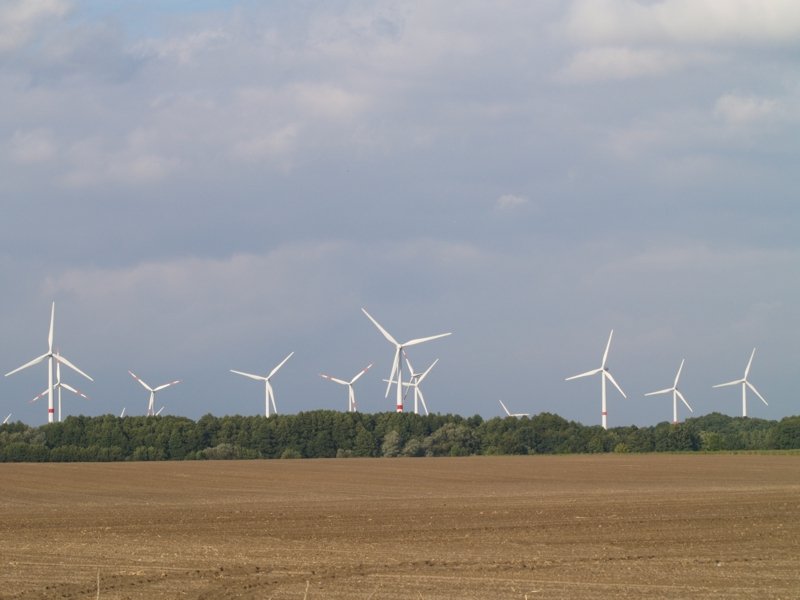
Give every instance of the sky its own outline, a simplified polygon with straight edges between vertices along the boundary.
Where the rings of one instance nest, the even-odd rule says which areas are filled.
[[[148,397],[127,370],[154,386],[179,378],[184,383],[159,393],[155,406],[175,415],[264,414],[263,385],[230,373],[229,369],[266,374],[291,351],[296,353],[273,379],[279,413],[347,408],[347,390],[319,377],[322,372],[348,380],[369,363],[375,365],[356,385],[356,399],[363,412],[393,410],[394,400],[383,396],[394,350],[362,312],[363,306],[399,341],[449,332],[453,335],[409,349],[416,370],[440,359],[422,386],[430,411],[497,417],[500,399],[514,412],[551,412],[588,425],[600,424],[599,378],[564,381],[566,377],[598,367],[611,329],[614,333],[608,366],[628,397],[609,391],[609,426],[652,425],[672,418],[671,398],[643,395],[670,386],[682,358],[681,388],[695,413],[679,408],[680,418],[711,413],[742,414],[739,388],[712,389],[712,385],[741,378],[753,347],[757,348],[749,378],[770,404],[749,397],[749,415],[769,419],[800,414],[797,374],[800,363],[800,171],[800,4],[793,0],[579,0],[426,2],[337,0],[292,2],[6,0],[0,7],[0,368],[4,374],[46,351],[51,301],[56,303],[55,346],[94,381],[64,370],[62,379],[90,396],[88,401],[65,392],[63,414],[144,414]],[[46,403],[28,401],[46,388],[46,366],[39,365],[0,380],[0,411],[34,426],[46,422]]]

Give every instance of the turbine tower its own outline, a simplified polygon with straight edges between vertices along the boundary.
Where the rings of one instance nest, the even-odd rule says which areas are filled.
[[[712,387],[717,388],[731,386],[741,384],[742,388],[742,416],[747,417],[747,388],[749,387],[761,400],[764,404],[768,406],[767,402],[754,386],[749,382],[748,377],[756,348],[754,348],[746,367],[743,378],[733,381],[715,385]]]
[[[385,397],[388,397],[389,392],[393,383],[396,384],[396,412],[403,412],[403,395],[402,372],[401,354],[404,348],[451,335],[451,332],[436,335],[422,338],[413,339],[403,343],[399,342],[392,336],[362,307],[364,313],[388,341],[395,346],[395,352],[393,360],[391,373],[387,381],[388,382]],[[395,382],[395,374],[398,376]]]
[[[603,355],[602,362],[600,367],[565,379],[567,381],[594,375],[601,373],[601,409],[602,427],[607,430],[607,418],[606,381],[609,380],[617,389],[624,398],[628,398],[615,380],[607,367],[607,360],[614,329],[612,329]]]
[[[288,356],[281,361],[267,376],[262,376],[248,373],[231,369],[230,372],[255,380],[265,382],[265,416],[270,418],[270,403],[271,403],[274,413],[277,414],[277,410],[275,402],[273,389],[270,380],[295,352],[291,352]]]
[[[48,351],[44,354],[13,370],[6,374],[6,377],[23,370],[31,366],[38,364],[47,359],[48,369],[48,385],[47,389],[48,401],[48,423],[54,422],[53,379],[53,363],[54,359],[59,363],[63,363],[92,382],[93,379],[74,365],[63,356],[53,352],[54,325],[55,303],[53,301],[51,309],[51,318],[48,339]]]
[[[326,374],[320,374],[320,376],[331,381],[341,385],[346,385],[348,388],[348,412],[356,412],[357,408],[354,391],[354,383],[370,369],[373,363],[371,363],[362,370],[349,381],[336,378]]]
[[[129,374],[147,390],[150,392],[147,412],[147,416],[156,416],[163,410],[163,406],[156,414],[154,408],[155,393],[181,382],[181,380],[176,380],[169,383],[158,386],[154,388],[151,387],[129,369]]]
[[[508,417],[513,417],[518,418],[525,417],[529,417],[529,413],[510,413],[506,406],[502,401],[503,400],[498,400],[501,406],[505,412]]]
[[[57,399],[58,409],[58,422],[62,422],[62,409],[61,411],[62,403],[62,388],[71,392],[88,400],[88,396],[68,384],[61,382],[61,376],[60,363],[58,359],[59,354],[56,351],[56,379],[54,386],[58,391]],[[31,400],[30,403],[34,403],[47,394],[50,390],[46,390]]]
[[[684,359],[682,359],[674,381],[673,386],[669,388],[648,393],[644,396],[651,396],[670,393],[671,391],[673,398],[673,424],[678,424],[677,407],[679,398],[687,407],[692,412],[694,411],[688,403],[683,395],[678,388],[678,383],[684,363]]]

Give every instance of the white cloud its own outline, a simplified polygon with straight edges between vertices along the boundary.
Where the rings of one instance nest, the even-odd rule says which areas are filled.
[[[525,197],[513,194],[504,194],[497,198],[495,202],[495,206],[498,210],[505,211],[513,210],[528,204],[529,200]]]
[[[134,130],[128,134],[119,147],[113,149],[108,141],[97,137],[89,138],[75,142],[66,152],[67,172],[64,178],[65,183],[71,186],[82,187],[107,183],[144,184],[160,181],[176,170],[180,165],[180,160],[163,154],[159,149],[159,136],[155,131]]]
[[[757,96],[728,93],[720,97],[715,104],[714,114],[730,124],[739,125],[776,118],[783,112],[781,104],[776,99],[756,97]]]
[[[569,64],[559,73],[559,79],[566,82],[589,82],[610,79],[621,80],[644,76],[659,75],[679,69],[691,62],[693,58],[684,54],[666,50],[640,49],[625,47],[598,47],[576,52]]]
[[[210,29],[190,32],[184,35],[163,39],[150,39],[142,42],[136,46],[138,52],[145,55],[153,54],[162,59],[173,60],[181,65],[186,65],[192,62],[197,56],[226,42],[231,41],[228,33],[220,29]]]
[[[56,155],[57,147],[51,132],[45,129],[36,129],[25,131],[16,131],[9,142],[9,146],[11,157],[17,162],[23,164],[29,164],[43,162],[50,160]]]
[[[578,0],[572,6],[566,21],[566,31],[577,41],[601,44],[678,42],[683,43],[724,43],[735,42],[797,44],[800,39],[800,4],[793,0],[692,0],[668,0],[644,3],[631,0]]]
[[[298,136],[300,129],[297,125],[288,124],[275,130],[261,133],[233,142],[232,156],[250,162],[265,162],[271,164],[284,171],[292,169],[292,156],[296,148]]]
[[[5,52],[13,50],[27,42],[35,33],[36,28],[49,19],[65,17],[69,9],[69,4],[63,0],[5,0],[0,6],[0,52]]]

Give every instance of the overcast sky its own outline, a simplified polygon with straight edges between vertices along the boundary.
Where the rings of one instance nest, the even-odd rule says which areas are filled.
[[[318,377],[322,371],[347,380],[372,361],[376,364],[355,388],[363,412],[392,410],[381,379],[389,375],[393,349],[360,311],[363,306],[400,341],[452,331],[453,336],[413,348],[410,357],[419,369],[440,358],[423,387],[430,411],[496,416],[500,398],[515,412],[553,412],[586,424],[600,424],[600,380],[564,378],[599,366],[610,329],[615,331],[608,364],[629,399],[609,392],[609,425],[650,425],[672,418],[671,398],[642,395],[671,385],[682,357],[686,360],[680,385],[696,416],[714,411],[742,414],[739,388],[712,389],[711,385],[740,378],[753,348],[757,347],[750,377],[770,406],[750,397],[749,414],[772,419],[800,413],[797,388],[800,359],[800,64],[800,4],[794,0],[560,0],[484,2],[323,1],[287,2],[224,1],[6,0],[0,8],[0,364],[5,373],[46,351],[50,303],[56,301],[56,344],[65,356],[95,378],[93,384],[66,370],[62,378],[91,397],[64,396],[64,414],[145,413],[148,395],[126,372],[131,369],[153,386],[179,378],[185,382],[158,395],[156,408],[184,416],[264,413],[263,386],[227,370],[267,373],[291,351],[296,353],[273,380],[279,412],[347,408],[346,390]],[[0,381],[0,410],[33,425],[46,422],[46,404],[27,402],[46,387],[46,367],[39,365]]]

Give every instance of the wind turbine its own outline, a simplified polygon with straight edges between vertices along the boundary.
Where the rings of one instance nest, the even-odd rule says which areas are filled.
[[[756,349],[754,348],[746,367],[743,378],[733,381],[715,385],[712,387],[717,388],[731,386],[741,384],[742,388],[742,416],[747,417],[747,397],[746,393],[748,387],[761,399],[764,404],[768,406],[767,402],[754,386],[748,381],[748,376]]]
[[[373,364],[371,362],[367,367],[362,370],[349,381],[347,381],[330,376],[326,374],[320,374],[320,376],[324,378],[339,384],[348,386],[348,412],[356,412],[357,410],[353,384],[370,369]]]
[[[410,374],[410,382],[401,384],[407,387],[414,389],[414,414],[419,414],[419,403],[421,402],[426,414],[429,414],[428,409],[421,391],[419,384],[423,381],[438,362],[438,358],[429,366],[427,370],[421,373],[416,373],[404,351],[404,355]]]
[[[58,405],[58,422],[62,422],[62,414],[61,408],[62,406],[61,395],[62,388],[67,390],[88,400],[88,396],[68,384],[62,382],[61,379],[60,363],[58,359],[59,355],[56,351],[56,379],[54,386],[58,391],[57,401]],[[47,394],[50,390],[46,390],[31,400],[30,403],[34,403]]]
[[[502,401],[503,400],[498,400],[501,406],[505,412],[507,416],[512,417],[520,418],[523,417],[529,417],[529,413],[510,413],[506,406]]]
[[[53,352],[54,324],[55,302],[53,302],[51,309],[51,318],[48,339],[48,351],[44,354],[13,370],[5,375],[9,376],[34,365],[38,364],[47,359],[48,363],[48,386],[47,390],[48,400],[48,422],[52,423],[54,419],[53,384],[53,360],[66,365],[92,382],[93,379],[61,355]]]
[[[277,414],[277,410],[275,402],[273,389],[270,380],[295,352],[291,352],[288,356],[281,361],[267,376],[261,376],[231,369],[230,372],[259,381],[263,381],[265,384],[265,416],[270,418],[270,403],[275,414]]]
[[[682,393],[677,388],[679,379],[684,363],[684,359],[682,359],[674,381],[673,386],[669,388],[648,393],[644,396],[651,396],[669,393],[671,392],[673,397],[673,423],[676,424],[678,423],[677,411],[678,401],[679,398],[687,407],[692,413],[693,410],[686,400]]]
[[[609,380],[618,390],[623,397],[628,398],[615,380],[607,367],[607,360],[614,329],[612,329],[603,356],[601,365],[599,368],[566,378],[566,381],[589,376],[601,373],[601,409],[602,427],[607,430],[607,418],[606,381]]]
[[[129,374],[147,390],[150,392],[147,412],[147,416],[155,416],[160,413],[163,407],[156,413],[154,409],[155,393],[181,382],[181,380],[176,380],[153,388],[151,387],[129,369]]]
[[[393,360],[391,373],[387,381],[388,382],[385,397],[389,397],[388,396],[392,383],[396,383],[396,412],[403,412],[402,373],[401,353],[403,352],[404,348],[451,335],[451,332],[436,335],[422,338],[413,339],[403,343],[400,343],[393,337],[362,307],[362,311],[368,317],[386,339],[395,346],[395,352]],[[395,374],[397,374],[397,379],[395,382]]]

